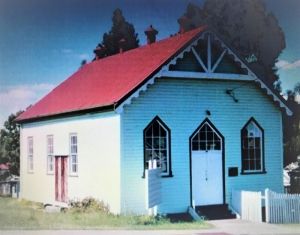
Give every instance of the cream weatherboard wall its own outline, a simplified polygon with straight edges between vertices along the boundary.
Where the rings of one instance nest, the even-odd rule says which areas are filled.
[[[232,189],[261,190],[268,188],[277,192],[282,192],[283,188],[282,177],[282,119],[280,110],[268,96],[257,86],[253,82],[223,81],[211,79],[180,79],[160,78],[137,98],[133,99],[131,104],[124,106],[121,119],[121,211],[125,213],[146,213],[145,198],[145,180],[142,176],[144,163],[143,134],[144,128],[158,115],[171,131],[171,157],[173,177],[161,178],[162,184],[162,203],[158,206],[159,213],[173,213],[186,211],[190,203],[190,191],[189,138],[205,118],[209,119],[224,137],[225,145],[225,185],[226,203],[230,203],[230,197]],[[266,174],[241,175],[241,130],[252,116],[264,130],[265,162]],[[238,167],[238,177],[228,177],[228,167]],[[233,89],[238,102],[234,102],[233,98],[226,94],[226,89]],[[206,116],[206,110],[210,110],[211,116]]]
[[[67,118],[36,122],[22,125],[21,130],[21,188],[20,197],[26,199],[46,203],[56,204],[55,199],[55,175],[47,173],[47,148],[46,141],[47,135],[53,135],[54,143],[54,155],[69,155],[70,146],[69,142],[70,134],[76,133],[78,140],[78,174],[73,176],[68,173],[68,199],[80,199],[89,196],[100,199],[109,204],[111,211],[115,213],[120,213],[120,115],[110,112],[108,113],[89,114]],[[34,167],[33,172],[28,172],[27,165],[27,138],[33,136],[33,161]]]

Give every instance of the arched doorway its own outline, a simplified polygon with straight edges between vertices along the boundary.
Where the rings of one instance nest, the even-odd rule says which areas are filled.
[[[193,204],[197,206],[207,205],[224,204],[224,138],[222,135],[208,119],[205,119],[190,137],[190,144],[191,154],[190,158],[191,166],[191,200]]]

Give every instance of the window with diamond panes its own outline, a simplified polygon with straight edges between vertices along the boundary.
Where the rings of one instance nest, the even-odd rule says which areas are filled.
[[[192,151],[202,151],[217,150],[221,150],[221,139],[218,135],[211,127],[208,123],[204,123],[206,124],[203,124],[197,133],[196,133],[192,139]]]
[[[159,120],[158,119],[154,119],[146,128],[144,131],[144,150],[145,154],[144,159],[145,163],[145,169],[149,169],[149,162],[155,160],[156,160],[158,169],[159,168],[161,168],[163,176],[164,175],[168,175],[170,174],[169,153],[169,131],[167,127]]]
[[[242,130],[242,171],[246,173],[249,172],[259,172],[263,171],[263,133],[262,129],[253,121],[250,121]]]

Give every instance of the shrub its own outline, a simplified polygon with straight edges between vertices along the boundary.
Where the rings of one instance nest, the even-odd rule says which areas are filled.
[[[87,197],[81,200],[70,200],[69,203],[69,207],[74,210],[79,212],[80,211],[84,212],[89,211],[100,211],[105,213],[108,214],[110,213],[109,206],[102,201],[100,201],[91,197]]]
[[[153,216],[143,215],[141,216],[134,216],[133,219],[133,224],[138,225],[156,225],[166,223],[170,222],[168,221],[170,220],[166,217],[161,215]]]

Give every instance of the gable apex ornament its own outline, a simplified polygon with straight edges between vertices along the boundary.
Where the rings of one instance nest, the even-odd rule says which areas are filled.
[[[245,57],[245,60],[248,61],[246,62],[250,64],[251,63],[257,62],[258,60],[256,56],[254,56],[256,55],[252,53],[252,54]]]

